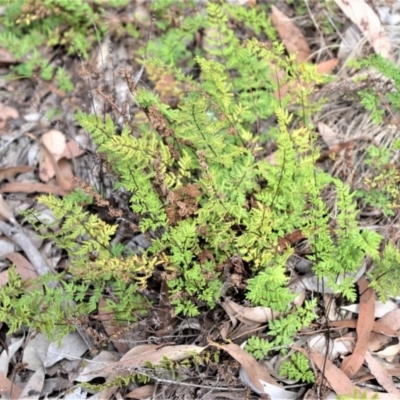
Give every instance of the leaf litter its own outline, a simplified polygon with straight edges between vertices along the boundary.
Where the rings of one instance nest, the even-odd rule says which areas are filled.
[[[177,324],[171,310],[166,287],[160,291],[164,298],[152,316],[161,324],[152,328],[156,343],[150,343],[150,333],[137,324],[132,337],[117,328],[115,315],[108,313],[104,297],[99,303],[97,321],[75,321],[76,327],[86,328],[97,341],[105,340],[112,351],[101,350],[98,355],[84,356],[90,349],[79,330],[65,337],[60,345],[37,333],[30,337],[7,337],[8,349],[1,352],[0,390],[14,398],[44,398],[43,391],[51,373],[65,374],[72,389],[66,392],[57,383],[48,393],[62,391],[65,398],[88,398],[89,393],[75,382],[89,382],[97,378],[109,379],[119,373],[139,372],[157,384],[132,385],[125,398],[155,398],[163,392],[159,386],[180,386],[186,389],[204,386],[208,396],[219,393],[221,397],[235,398],[235,389],[243,396],[243,387],[260,395],[269,395],[270,399],[297,398],[300,393],[272,376],[267,368],[240,347],[250,335],[265,332],[265,327],[280,316],[266,307],[253,307],[225,298],[216,314]],[[33,105],[22,101],[15,107],[0,103],[0,135],[9,134],[9,124],[22,117],[33,123],[27,131],[23,129],[9,140],[2,151],[9,161],[0,168],[1,191],[6,194],[4,205],[0,203],[1,231],[16,247],[4,252],[4,257],[16,266],[16,270],[30,291],[28,280],[51,271],[41,245],[35,245],[26,233],[31,227],[14,224],[18,209],[28,209],[38,193],[50,193],[63,196],[70,192],[74,176],[78,173],[86,176],[88,181],[93,180],[93,160],[88,162],[87,152],[83,146],[70,137],[69,129],[59,126],[55,130]],[[314,323],[308,331],[300,332],[299,337],[307,337],[302,347],[292,346],[312,362],[321,388],[329,388],[337,395],[362,394],[367,390],[356,385],[368,372],[386,393],[369,391],[367,398],[377,394],[379,398],[398,397],[399,349],[400,312],[396,302],[379,303],[372,289],[368,289],[364,269],[353,277],[359,286],[359,304],[339,307],[336,295],[326,297],[325,305],[332,304],[336,310],[327,325]],[[384,26],[373,8],[363,0],[347,1],[335,0],[341,11],[352,23],[351,28],[339,27],[337,40],[341,48],[336,58],[326,51],[324,60],[315,64],[320,74],[334,74],[338,67],[347,74],[351,72],[343,62],[356,52],[360,54],[366,49],[363,36],[376,52],[387,58],[393,58],[393,47]],[[356,116],[347,107],[345,113],[340,111],[341,104],[340,91],[338,96],[331,99],[331,114],[341,113],[340,118],[321,115],[318,124],[319,133],[327,148],[327,157],[333,159],[332,170],[339,176],[343,171],[343,154],[356,143],[356,136],[367,131],[371,140],[393,141],[393,132],[377,131],[360,113]],[[270,18],[289,54],[295,54],[297,62],[313,62],[314,52],[327,50],[317,48],[312,38],[295,20],[273,5]],[[149,374],[148,364],[159,365],[166,360],[183,361],[216,348],[232,358],[222,357],[224,364],[210,363],[209,377],[187,374],[185,379],[177,380],[170,376],[162,377]],[[328,293],[319,289],[324,286],[311,273],[296,277],[293,272],[292,290],[298,294],[300,306],[308,293]],[[181,89],[174,87],[173,76],[164,74],[157,84],[163,99],[178,95]],[[89,398],[121,398],[118,387],[111,387]],[[30,373],[24,382],[15,358],[20,351],[23,364]],[[39,86],[36,95],[40,99],[55,95],[47,85]],[[295,89],[282,85],[275,97],[280,99]],[[0,54],[7,55],[1,63],[10,64],[18,62],[0,47]],[[339,332],[340,336],[331,337],[318,331],[327,326],[330,332]],[[69,122],[74,104],[69,104],[63,117]],[[150,20],[149,9],[139,4],[140,12]],[[39,132],[40,140],[30,134],[30,130]],[[22,92],[27,89],[23,82],[17,83]],[[5,274],[0,285],[5,285],[9,276]],[[84,94],[76,90],[75,95],[84,99]],[[285,79],[281,71],[277,71],[278,79]],[[235,371],[235,360],[240,366],[234,373],[221,371]],[[98,323],[103,328],[95,327],[99,332],[90,331]],[[22,148],[30,149],[31,154],[21,152]],[[191,398],[188,390],[184,396],[178,398]],[[40,124],[47,126],[47,130],[40,129]],[[248,1],[248,6],[252,7],[256,3]],[[275,160],[270,153],[271,164]]]

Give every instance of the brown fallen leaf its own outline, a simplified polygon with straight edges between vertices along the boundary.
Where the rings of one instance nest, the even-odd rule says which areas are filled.
[[[41,164],[41,168],[45,165],[47,169],[49,164],[52,166],[53,176],[55,175],[56,180],[58,184],[61,188],[67,192],[71,191],[73,187],[72,183],[72,179],[68,179],[68,178],[64,176],[58,164],[55,156],[49,150],[44,142],[40,142],[40,147],[43,155],[45,153],[46,164]],[[45,170],[47,171],[41,169],[41,178],[46,182],[50,179],[48,177],[51,171]]]
[[[19,182],[12,182],[1,187],[0,193],[15,193],[19,192],[26,193],[45,193],[63,196],[69,193],[61,188],[61,187],[50,184],[35,183]]]
[[[147,385],[136,388],[124,396],[127,398],[130,398],[139,400],[143,400],[152,397],[154,393],[156,388],[155,385]]]
[[[19,113],[18,110],[13,107],[0,103],[0,121],[5,121],[9,119],[15,119],[19,117]],[[1,56],[1,48],[0,50],[0,58]]]
[[[363,0],[352,1],[342,0],[335,0],[335,2],[349,19],[358,26],[374,49],[376,53],[385,58],[390,58],[391,47],[388,35],[384,29],[378,16],[368,4]]]
[[[3,168],[0,168],[0,182],[6,179],[13,179],[16,175],[26,173],[31,171],[35,169],[34,168],[29,166],[21,165],[17,166]]]
[[[312,361],[320,371],[324,373],[327,380],[332,389],[334,390],[337,395],[346,395],[353,394],[356,389],[359,394],[358,389],[344,373],[338,368],[328,359],[327,359],[319,353],[314,351],[308,352],[304,349],[296,346],[291,347],[300,352]]]
[[[14,382],[13,382],[7,378],[4,374],[0,372],[0,386],[1,394],[8,395],[6,394],[11,395],[12,400],[13,399],[19,399],[22,392],[22,389]]]
[[[3,48],[0,48],[0,65],[6,66],[10,64],[16,63],[17,61],[12,53],[7,50]]]
[[[39,165],[40,163],[39,173],[40,179],[45,182],[49,181],[55,174],[54,163],[60,160],[62,155],[65,150],[66,144],[66,138],[64,134],[57,130],[53,129],[42,135],[40,142],[40,156]]]
[[[388,328],[397,331],[400,329],[400,309],[397,309],[390,312],[385,315],[379,320],[379,324],[383,325]],[[380,333],[372,333],[369,340],[368,349],[370,351],[377,351],[392,341],[391,337],[384,335]]]
[[[356,345],[352,354],[344,359],[340,369],[349,377],[354,376],[363,364],[368,345],[369,339],[374,323],[375,293],[373,289],[368,287],[368,281],[363,277],[361,277],[358,282],[360,297],[360,307],[357,325],[357,340]]]
[[[317,72],[320,74],[328,74],[332,72],[334,68],[336,68],[339,63],[339,59],[337,58],[333,58],[335,59],[330,59],[317,64]]]
[[[124,354],[128,352],[129,350],[127,343],[118,341],[120,340],[122,335],[121,330],[117,328],[115,321],[114,314],[108,309],[106,301],[103,296],[99,301],[98,308],[98,314],[97,319],[101,321],[104,328],[107,334],[114,345],[118,352]]]
[[[11,252],[13,253],[6,253],[5,258],[9,259],[16,267],[17,272],[18,272],[21,277],[22,281],[25,282],[31,279],[35,279],[39,276],[34,268],[30,262],[21,254],[16,252]]]
[[[137,368],[143,366],[147,361],[157,366],[165,356],[170,360],[179,361],[189,357],[191,353],[195,352],[200,353],[209,346],[201,347],[194,345],[187,345],[165,346],[163,347],[159,345],[141,345],[132,349],[122,357],[119,361],[98,370],[91,372],[94,373],[100,373],[105,375],[114,373],[129,372]]]
[[[257,306],[259,307],[245,307],[238,304],[228,299],[222,304],[222,306],[228,314],[233,316],[233,317],[246,324],[251,325],[262,323],[265,323],[273,318],[279,317],[280,313],[276,312],[273,313],[271,309],[267,307]]]
[[[293,21],[277,8],[274,6],[272,6],[272,11],[271,20],[284,44],[286,48],[289,53],[296,53],[297,61],[301,62],[307,60],[310,56],[311,52],[308,44],[306,40],[300,30],[293,22]]]
[[[400,332],[397,331],[383,324],[379,321],[375,321],[372,330],[372,332],[381,333],[381,334],[389,336],[389,337],[400,336]],[[328,324],[332,327],[352,328],[356,328],[357,324],[357,320],[356,319],[352,319],[350,320],[346,320],[332,321]]]
[[[82,155],[86,152],[83,148],[79,147],[78,143],[74,140],[71,140],[67,142],[63,152],[62,151],[61,158],[65,158],[69,159],[76,158]]]
[[[374,357],[367,351],[365,358],[368,364],[369,369],[376,379],[388,393],[392,394],[400,398],[400,392],[394,384],[392,378],[379,361],[379,360]]]
[[[246,370],[248,376],[253,386],[261,393],[265,393],[264,388],[261,382],[262,381],[266,382],[279,388],[284,389],[269,373],[267,369],[263,366],[257,362],[255,358],[244,350],[238,345],[233,343],[226,345],[215,343],[210,343],[213,345],[224,350],[230,354],[234,359],[240,363],[242,367]]]

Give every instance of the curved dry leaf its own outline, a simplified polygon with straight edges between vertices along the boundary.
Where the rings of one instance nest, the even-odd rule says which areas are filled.
[[[333,129],[324,123],[322,122],[318,122],[318,129],[319,133],[327,146],[330,148],[335,145],[343,141],[343,138],[338,135]]]
[[[43,363],[44,367],[48,368],[52,366],[57,362],[63,359],[72,360],[82,356],[88,349],[88,347],[81,337],[77,332],[73,332],[64,336],[61,342],[60,346],[52,342],[47,349],[47,353],[46,358]]]
[[[53,166],[51,171],[47,169],[47,163],[44,170],[42,168],[43,164],[41,164],[40,175],[42,179],[46,182],[55,175],[56,180],[59,186],[64,190],[68,192],[72,190],[72,179],[67,179],[63,174],[60,168],[54,155],[50,151],[44,143],[41,143],[41,152],[46,155],[46,162]]]
[[[327,359],[319,353],[315,351],[308,352],[302,348],[298,347],[292,346],[294,349],[299,351],[313,362],[320,371],[324,373],[327,380],[332,389],[334,390],[337,395],[346,395],[353,394],[356,389],[359,393],[359,390],[343,372],[338,368],[328,359]]]
[[[232,343],[227,345],[223,345],[215,343],[211,343],[215,346],[224,350],[230,354],[235,360],[239,362],[246,371],[249,381],[249,386],[251,383],[251,388],[258,393],[265,393],[263,384],[261,382],[266,382],[279,388],[283,389],[283,387],[279,385],[277,381],[271,376],[266,368],[258,363],[255,358],[240,347],[236,344]]]
[[[231,316],[246,324],[251,325],[262,323],[265,323],[273,318],[277,318],[280,314],[277,312],[273,312],[270,308],[261,306],[255,307],[245,307],[238,304],[228,299],[221,305],[230,316]]]
[[[400,350],[400,342],[397,338],[398,343],[390,346],[385,347],[383,350],[376,352],[371,353],[378,356],[381,358],[385,358],[384,359],[389,362],[392,362],[393,360],[399,352]]]
[[[22,393],[22,389],[14,382],[13,382],[6,377],[3,373],[0,373],[0,384],[1,392],[4,396],[5,395],[9,394],[13,400],[14,399],[19,398],[21,393]]]
[[[111,341],[119,353],[124,354],[128,352],[129,350],[128,344],[123,341],[121,343],[119,340],[122,334],[120,330],[115,322],[115,317],[114,313],[109,311],[109,308],[106,301],[104,297],[102,296],[99,301],[98,306],[98,312],[97,319],[102,322],[103,327],[105,330]]]
[[[64,196],[69,193],[60,187],[50,184],[45,184],[36,182],[32,183],[18,182],[13,182],[2,186],[0,192],[5,193],[44,193]]]
[[[96,373],[96,371],[118,361],[119,356],[107,351],[103,351],[93,358],[93,360],[86,360],[87,364],[78,377],[74,378],[75,381],[82,382],[89,382],[93,379],[100,377],[106,378],[109,374]]]
[[[361,53],[361,49],[360,42],[362,41],[361,32],[353,22],[344,32],[342,35],[342,38],[337,56],[342,61],[350,59],[357,58]]]
[[[163,347],[159,345],[141,345],[132,349],[127,353],[117,362],[111,364],[105,367],[92,372],[93,373],[100,373],[104,376],[116,372],[128,372],[134,369],[143,366],[147,361],[154,365],[158,365],[164,357],[174,361],[179,361],[189,357],[192,352],[200,353],[209,346],[202,347],[194,345],[187,345],[165,346]]]
[[[156,388],[155,385],[143,385],[145,386],[138,387],[133,390],[124,396],[127,398],[130,398],[140,400],[148,399],[152,398]]]
[[[400,309],[396,309],[388,313],[379,320],[379,324],[395,331],[398,331],[400,328]],[[369,351],[377,351],[385,345],[391,343],[391,338],[382,334],[378,333],[372,333],[369,340],[368,347]]]
[[[65,148],[61,155],[61,158],[65,158],[69,159],[76,158],[84,154],[85,154],[86,151],[81,147],[79,145],[75,140],[71,140],[66,143],[66,144]]]
[[[22,174],[30,172],[34,170],[34,168],[30,166],[20,165],[18,166],[8,167],[4,168],[0,168],[0,182],[6,179],[11,179],[15,177],[15,175]]]
[[[318,334],[313,336],[309,339],[307,343],[309,348],[325,356],[328,350],[327,358],[331,360],[335,360],[340,356],[349,354],[354,348],[354,341],[351,337],[347,338],[344,337],[339,340],[333,340],[329,338],[328,342],[325,334]]]
[[[8,347],[8,349],[3,349],[0,356],[0,372],[6,376],[8,375],[8,373],[10,361],[15,354],[20,348],[22,345],[24,341],[25,337],[20,337],[22,338],[11,338],[11,343]]]
[[[398,332],[391,328],[383,324],[379,321],[375,321],[372,330],[373,332],[385,335],[391,337],[400,336],[400,332]],[[343,320],[335,321],[330,321],[329,325],[332,327],[347,328],[356,328],[357,326],[357,320],[353,319],[347,319]]]
[[[383,28],[380,20],[371,7],[363,0],[352,1],[342,0],[335,0],[336,3],[342,10],[347,17],[358,26],[374,49],[376,53],[385,58],[390,58],[391,47],[388,35]]]
[[[335,59],[329,59],[325,61],[321,62],[316,65],[316,69],[319,74],[328,74],[333,71],[333,70],[339,63],[339,59],[337,58],[333,58]]]
[[[17,223],[16,222],[16,221],[10,208],[9,208],[2,195],[0,193],[0,218],[13,224]]]
[[[3,48],[0,48],[0,64],[12,64],[17,62],[17,61],[12,53],[7,50]]]
[[[5,121],[9,119],[15,119],[19,117],[19,113],[18,110],[13,107],[5,105],[2,103],[0,103],[0,121]],[[0,58],[1,60],[1,56],[5,50],[4,50],[0,48]]]
[[[26,384],[19,398],[20,400],[25,399],[34,400],[38,400],[41,396],[41,392],[43,388],[45,376],[45,372],[43,366],[42,368],[37,369]]]
[[[311,54],[309,46],[306,40],[300,30],[293,22],[293,21],[277,8],[274,6],[272,6],[272,11],[271,20],[284,44],[286,48],[289,53],[297,53],[297,61],[301,62],[307,60]]]
[[[10,260],[14,264],[19,275],[20,275],[23,282],[26,282],[39,276],[36,271],[32,264],[21,254],[16,252],[10,252],[12,253],[7,253],[4,257]],[[38,287],[34,285],[30,285],[25,287],[25,291],[36,290]],[[8,271],[3,271],[6,272]]]
[[[351,377],[355,375],[362,365],[364,361],[370,336],[374,323],[375,293],[373,289],[368,287],[369,283],[363,276],[358,283],[360,295],[360,304],[359,317],[357,323],[357,340],[356,345],[352,354],[344,359],[341,365],[341,369],[347,376]]]
[[[65,135],[61,132],[57,130],[51,130],[44,134],[43,133],[40,143],[41,144],[40,165],[39,173],[42,181],[46,182],[52,178],[55,174],[54,163],[54,159],[56,163],[60,159],[65,149],[66,145],[66,139]],[[46,149],[47,151],[43,150]]]
[[[389,300],[385,303],[380,302],[382,301],[376,300],[375,303],[375,312],[374,317],[377,318],[381,318],[390,312],[394,310],[398,309],[397,305],[394,301],[390,300]],[[359,304],[351,304],[353,305],[339,307],[343,310],[358,314],[359,310]]]
[[[374,357],[367,351],[365,358],[368,364],[369,369],[376,379],[388,393],[395,395],[400,399],[400,392],[394,384],[391,376],[385,369],[379,361],[379,360]]]

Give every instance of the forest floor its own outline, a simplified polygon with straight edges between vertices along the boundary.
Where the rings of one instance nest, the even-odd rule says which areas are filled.
[[[299,332],[288,354],[273,352],[258,362],[237,347],[253,334],[265,337],[265,321],[260,321],[260,309],[226,299],[224,305],[193,318],[171,317],[168,325],[161,329],[154,322],[163,318],[163,299],[168,288],[149,284],[148,295],[155,305],[147,316],[121,328],[112,323],[112,318],[101,306],[90,316],[64,322],[77,330],[64,338],[61,347],[42,334],[23,328],[10,333],[4,323],[1,329],[0,388],[3,398],[22,398],[24,394],[36,399],[52,398],[73,399],[215,399],[296,398],[317,399],[352,393],[359,388],[381,398],[400,398],[400,345],[398,337],[400,314],[396,298],[383,304],[373,297],[371,301],[362,292],[356,304],[345,303],[340,297],[320,292],[320,288],[313,288],[324,311],[332,323],[328,333],[320,329],[321,321],[316,321],[310,329]],[[68,72],[72,85],[69,91],[60,88],[60,79],[45,79],[38,69],[23,78],[14,71],[27,60],[0,46],[0,218],[0,286],[9,282],[8,269],[13,263],[24,281],[41,274],[32,265],[31,245],[38,250],[52,271],[67,271],[68,260],[50,239],[39,238],[31,226],[18,212],[33,209],[44,216],[52,216],[45,207],[37,202],[38,195],[50,193],[60,197],[69,193],[76,178],[91,185],[117,208],[123,200],[113,193],[114,178],[87,133],[75,122],[74,115],[78,109],[103,115],[109,104],[106,98],[115,94],[119,105],[131,103],[131,94],[121,70],[128,69],[139,79],[139,84],[158,93],[164,101],[176,106],[173,90],[174,78],[166,74],[156,80],[149,71],[141,70],[142,49],[160,33],[156,14],[153,21],[153,3],[136,0],[126,7],[107,9],[104,17],[111,32],[90,47],[87,57],[68,54],[64,45],[38,47],[39,57]],[[319,167],[345,182],[354,190],[364,189],[381,171],[400,168],[399,151],[392,151],[393,144],[400,138],[400,116],[384,105],[384,118],[379,124],[355,95],[360,89],[354,78],[357,71],[348,62],[375,53],[398,63],[400,43],[400,6],[397,2],[353,1],[277,1],[272,8],[261,1],[239,1],[246,7],[258,7],[272,23],[287,52],[298,54],[298,62],[312,62],[320,73],[329,75],[330,79],[315,92],[315,100],[325,97],[324,105],[311,117],[321,148]],[[399,243],[398,198],[400,190],[388,200],[377,195],[358,210],[360,227],[378,232],[395,243]],[[309,360],[314,382],[304,382],[280,375],[281,364],[293,354],[294,348],[303,352]],[[82,382],[100,384],[114,379],[109,369],[118,365],[133,368],[145,378],[108,388],[103,386],[101,391],[82,386]],[[230,339],[232,344],[221,345],[217,358],[214,350],[206,357],[185,364],[186,353],[206,351],[210,338],[214,341]],[[14,220],[24,229],[25,246],[8,234]],[[351,376],[338,367],[346,357],[353,363],[357,359],[361,367]],[[135,249],[148,247],[144,236],[136,234],[126,239]],[[203,31],[186,46],[195,54],[201,48]],[[92,206],[90,210],[108,222],[116,223],[102,207]],[[264,395],[251,382],[255,375],[267,381]],[[377,75],[372,72],[369,82],[383,92],[387,89]],[[161,362],[163,355],[172,360],[157,371],[151,366]],[[296,268],[309,267],[307,259],[297,258]],[[183,16],[174,14],[172,6],[169,17],[176,25]],[[135,25],[135,36],[117,27]],[[238,27],[237,33],[243,41],[252,38]],[[374,155],[378,159],[375,170],[367,163]],[[280,88],[277,98],[285,96],[285,88]],[[199,1],[196,8],[200,13],[204,3]],[[382,191],[386,188],[384,178],[380,183]],[[291,237],[292,242],[301,242],[301,238]],[[2,16],[8,2],[0,7]],[[266,155],[273,161],[273,151]]]

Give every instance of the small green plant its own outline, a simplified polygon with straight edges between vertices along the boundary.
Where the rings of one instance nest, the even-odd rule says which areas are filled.
[[[64,0],[17,0],[10,2],[6,0],[0,0],[0,5],[6,5],[4,12],[0,17],[0,22],[3,28],[0,34],[0,41],[3,47],[10,51],[19,63],[12,68],[15,74],[20,77],[31,77],[36,75],[48,81],[54,78],[60,89],[66,92],[72,91],[73,88],[70,77],[66,70],[60,67],[56,69],[41,53],[41,48],[45,46],[49,47],[62,46],[69,55],[79,54],[83,59],[87,59],[89,50],[99,42],[106,32],[106,28],[101,1],[91,3],[81,0],[72,1]],[[127,5],[127,0],[108,2],[107,7],[118,7]]]
[[[359,69],[364,68],[374,68],[386,79],[374,83],[373,88],[365,90],[359,92],[361,103],[367,110],[371,112],[371,118],[376,123],[382,123],[384,118],[388,118],[393,122],[400,117],[394,115],[400,111],[400,70],[396,64],[389,60],[379,55],[374,55],[361,60],[353,61],[352,65]],[[371,80],[369,76],[365,75],[361,80]]]
[[[297,381],[309,383],[314,383],[315,379],[314,375],[310,367],[308,359],[300,352],[295,352],[290,356],[290,360],[285,361],[282,363],[279,371],[280,375],[284,376],[290,379],[293,379]]]
[[[366,205],[379,209],[386,215],[394,215],[400,206],[400,192],[399,188],[400,174],[396,165],[390,162],[390,161],[396,150],[395,146],[391,149],[371,145],[367,150],[367,156],[364,163],[369,167],[369,176],[364,177],[363,188],[356,192],[357,196],[363,200]]]
[[[296,63],[295,56],[285,56],[283,47],[279,42],[270,47],[254,39],[241,43],[235,36],[232,20],[265,34],[269,30],[248,9],[210,3],[206,8],[207,18],[194,16],[179,27],[168,28],[162,39],[149,42],[145,68],[156,67],[173,76],[174,82],[182,88],[174,108],[150,90],[136,89],[133,77],[126,72],[127,81],[136,103],[148,120],[137,122],[134,134],[130,124],[126,124],[118,135],[112,118],[76,112],[76,120],[90,133],[100,152],[107,156],[110,167],[117,178],[116,189],[123,188],[131,194],[130,207],[135,217],[135,228],[152,239],[150,247],[140,254],[131,254],[111,245],[117,226],[108,224],[85,210],[87,202],[79,190],[62,199],[50,196],[39,199],[55,213],[59,225],[47,223],[47,236],[68,254],[73,277],[70,282],[70,296],[81,306],[70,312],[78,316],[93,311],[105,287],[111,287],[117,299],[109,306],[128,319],[147,302],[144,293],[149,279],[159,279],[160,274],[153,274],[157,268],[168,285],[170,301],[177,314],[192,316],[216,306],[224,286],[224,293],[234,293],[238,290],[222,271],[236,258],[240,259],[249,275],[244,295],[252,304],[268,307],[284,316],[269,323],[269,334],[275,346],[287,345],[301,327],[309,325],[314,318],[315,299],[290,313],[294,296],[288,288],[287,262],[294,250],[281,244],[281,239],[297,230],[307,239],[314,273],[336,292],[351,300],[356,298],[352,274],[358,271],[366,257],[382,263],[379,270],[400,282],[400,270],[394,265],[399,253],[396,247],[380,254],[382,237],[375,232],[359,229],[356,204],[349,187],[315,167],[319,154],[313,127],[308,121],[318,107],[310,101],[311,85],[323,82],[313,65]],[[198,79],[184,73],[179,64],[187,55],[179,42],[200,27],[206,29],[208,45],[192,61],[201,69]],[[278,69],[285,73],[282,83],[297,87],[279,103],[274,96],[277,86],[272,79]],[[273,139],[277,149],[274,163],[266,158],[261,143]],[[62,295],[54,289],[53,301],[57,310],[62,310]],[[382,296],[394,294],[394,287],[384,287],[378,292]],[[267,349],[260,341],[256,352],[260,357]],[[273,116],[277,122],[276,128],[270,129],[266,123]],[[335,203],[334,212],[327,204],[326,192]],[[296,106],[296,114],[287,111],[289,103]],[[41,318],[54,318],[46,309]],[[73,285],[83,284],[77,295]],[[380,274],[371,275],[373,285]],[[5,303],[10,301],[11,293],[6,293]],[[92,193],[92,198],[102,198],[98,193]],[[43,223],[35,225],[43,231]],[[176,53],[169,53],[174,44]],[[92,294],[84,296],[84,289]],[[18,319],[13,326],[23,322]]]
[[[257,359],[260,360],[264,358],[267,354],[273,347],[273,344],[264,339],[257,336],[253,336],[248,339],[248,340],[245,347],[245,350],[251,354]]]

